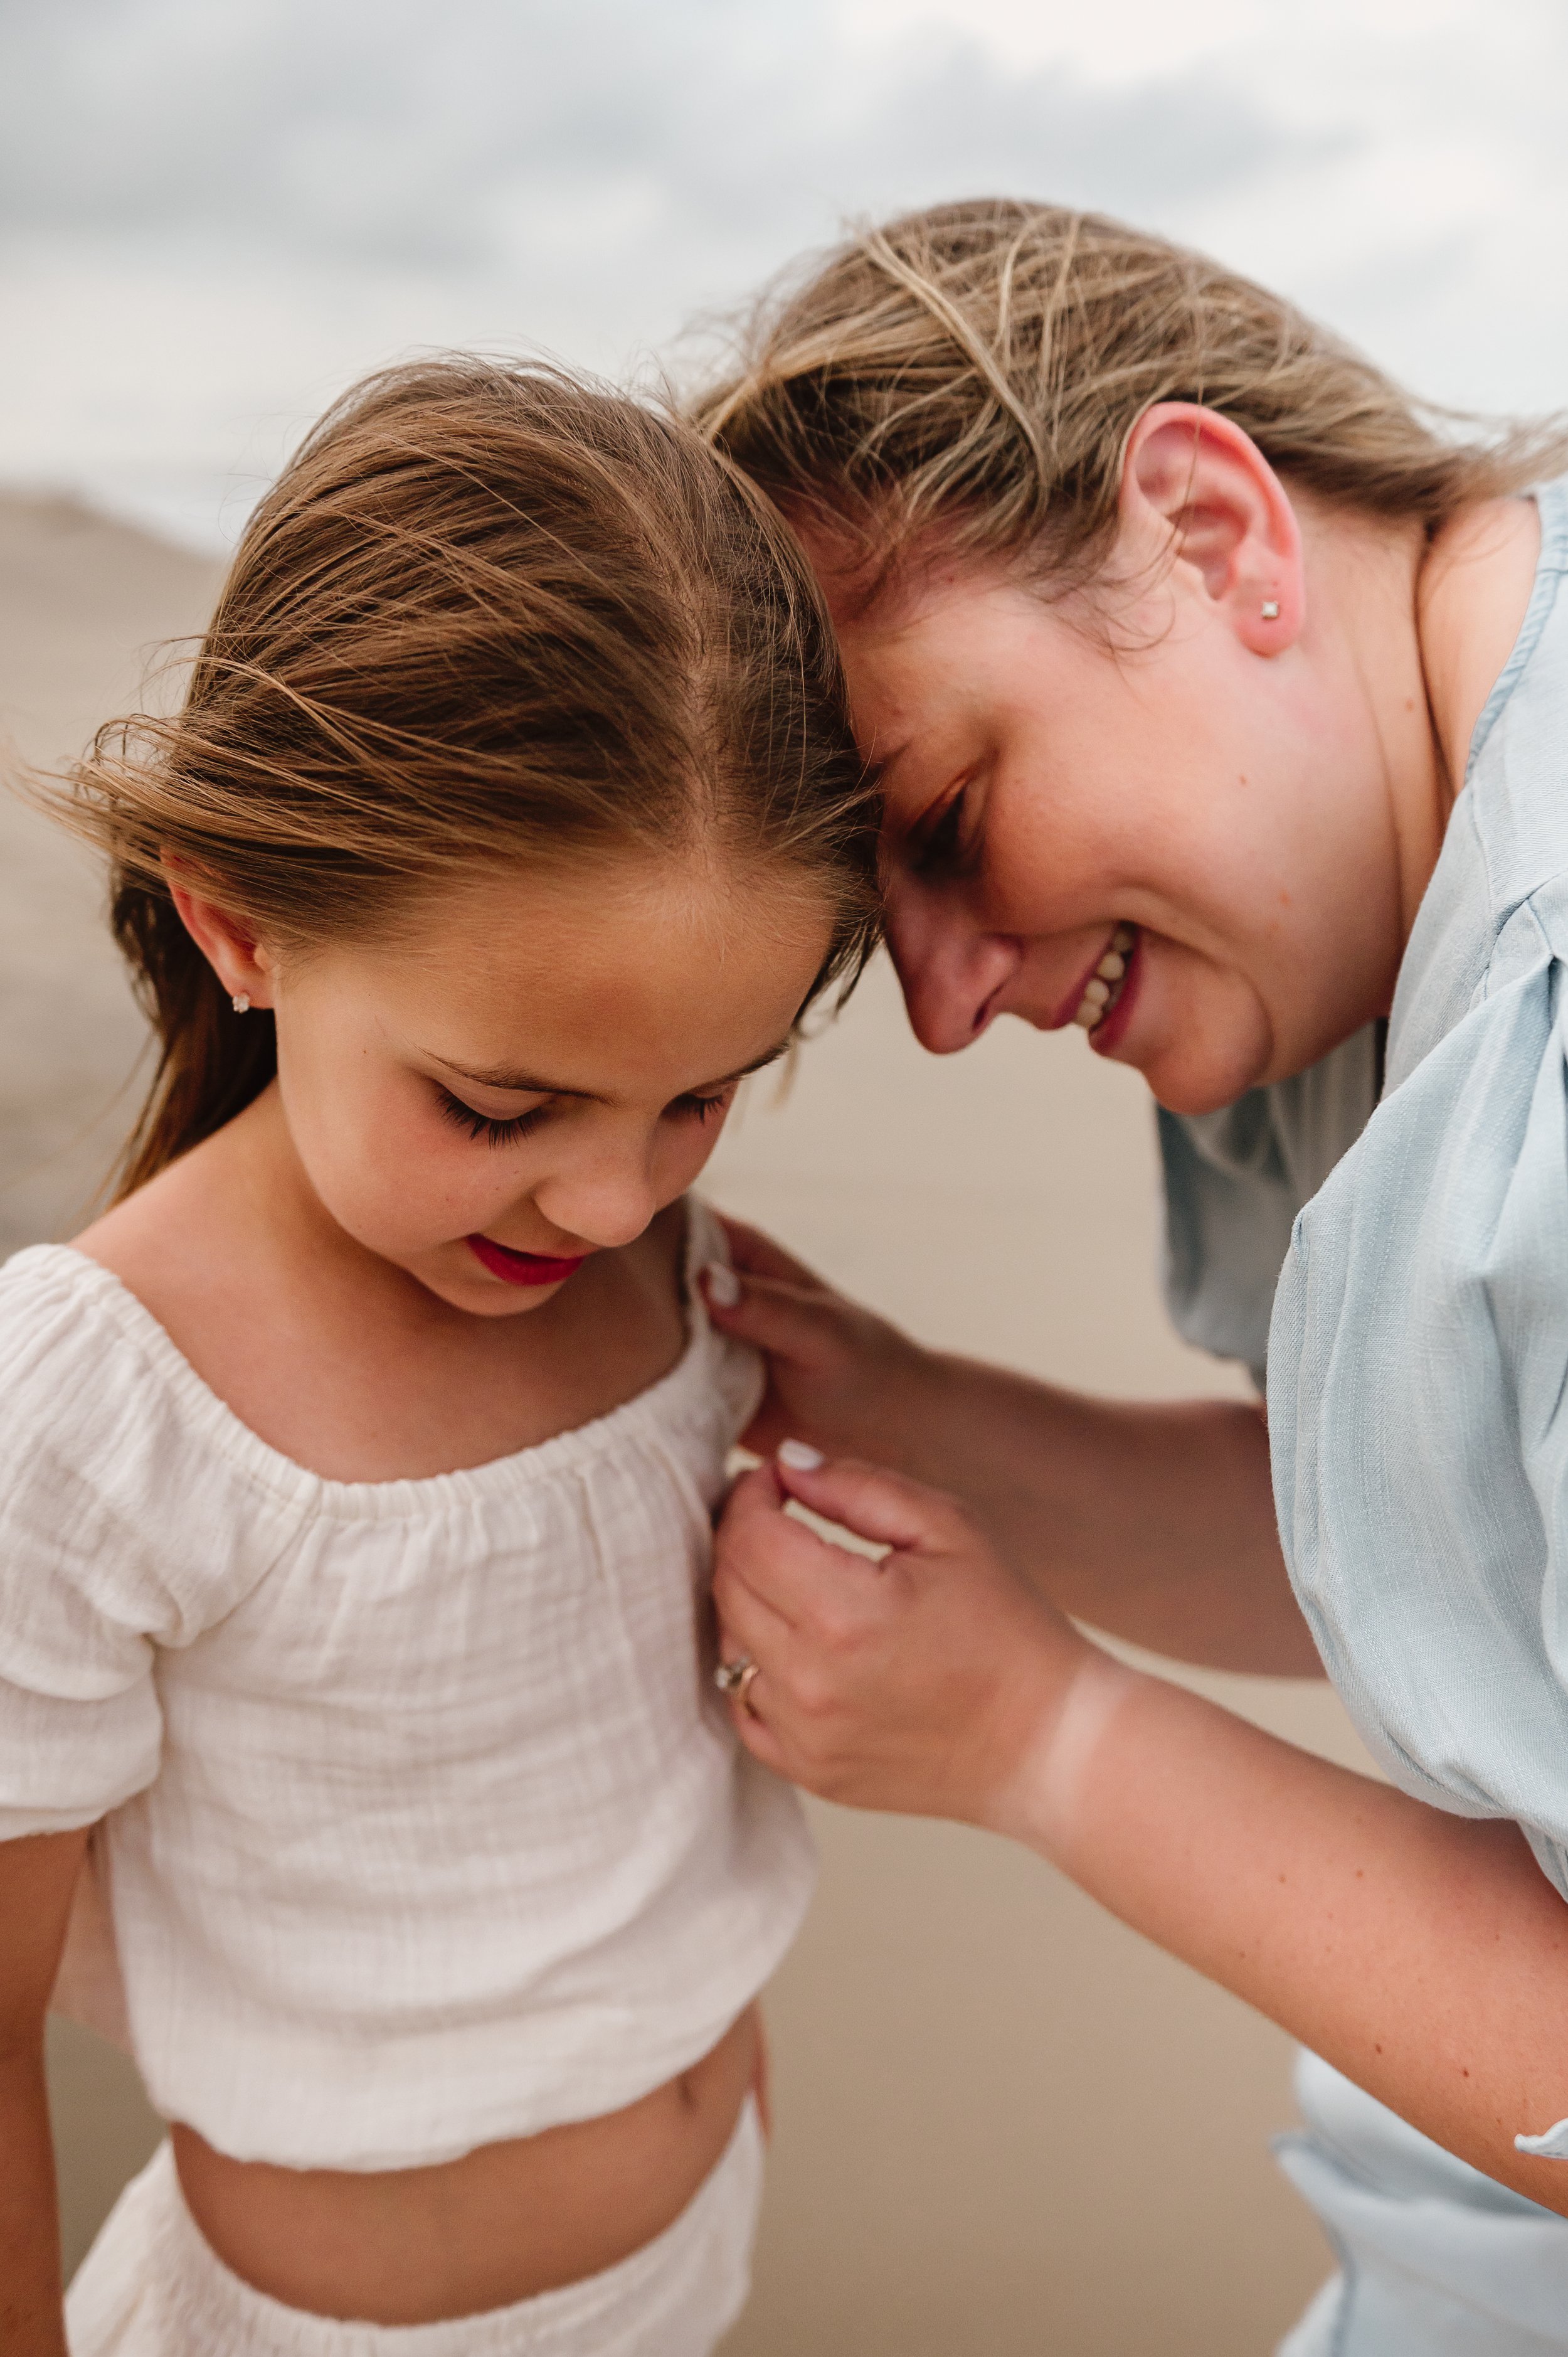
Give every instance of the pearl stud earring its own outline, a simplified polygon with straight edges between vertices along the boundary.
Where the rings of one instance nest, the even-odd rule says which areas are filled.
[[[1280,605],[1277,599],[1271,598],[1263,601],[1261,608],[1262,618],[1266,620],[1278,620],[1280,614]]]
[[[251,1003],[249,996],[243,993],[231,995],[231,1004],[234,1013],[242,1015],[250,1010]]]

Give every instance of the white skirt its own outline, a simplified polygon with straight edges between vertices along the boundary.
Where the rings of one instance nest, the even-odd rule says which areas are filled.
[[[685,2210],[659,2237],[608,2270],[505,2308],[448,2321],[394,2327],[324,2318],[281,2304],[243,2283],[211,2252],[188,2212],[166,2142],[123,2194],[72,2282],[65,2305],[70,2357],[706,2357],[740,2312],[749,2288],[749,2260],[762,2180],[762,2140],[755,2103],[748,2098],[727,2149]]]

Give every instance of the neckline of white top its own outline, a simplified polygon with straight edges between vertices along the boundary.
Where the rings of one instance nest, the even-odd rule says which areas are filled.
[[[714,1333],[694,1275],[703,1259],[713,1256],[715,1222],[706,1208],[688,1199],[686,1246],[682,1257],[686,1340],[678,1360],[653,1383],[590,1421],[499,1458],[440,1473],[378,1481],[345,1481],[317,1473],[267,1444],[211,1390],[151,1311],[113,1273],[69,1244],[26,1247],[5,1265],[5,1275],[53,1268],[79,1301],[85,1294],[147,1358],[190,1420],[242,1472],[295,1505],[340,1519],[410,1517],[456,1503],[472,1503],[585,1468],[612,1447],[651,1430],[679,1412]],[[704,1401],[713,1388],[711,1376],[695,1395]]]

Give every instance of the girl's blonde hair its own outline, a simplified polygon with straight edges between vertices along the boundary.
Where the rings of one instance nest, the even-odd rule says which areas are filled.
[[[1374,366],[1279,297],[1204,257],[1097,215],[1037,202],[984,199],[934,208],[854,235],[803,280],[766,295],[742,329],[738,371],[694,404],[697,425],[794,518],[837,541],[870,597],[914,547],[1018,564],[1045,584],[1069,588],[1093,579],[1114,537],[1123,453],[1134,422],[1152,404],[1175,399],[1205,404],[1242,426],[1283,476],[1325,500],[1434,529],[1467,501],[1515,490],[1568,464],[1568,437],[1560,423],[1456,435],[1457,417],[1415,402]]]
[[[269,942],[297,948],[393,924],[411,902],[498,860],[545,863],[642,849],[663,859],[781,864],[822,891],[832,915],[832,947],[811,993],[858,974],[876,933],[875,812],[852,737],[832,629],[796,543],[766,500],[685,424],[554,371],[459,357],[381,373],[348,394],[313,432],[251,520],[177,715],[113,723],[52,800],[59,814],[110,855],[113,926],[160,1039],[159,1067],[124,1164],[121,1193],[130,1192],[253,1100],[276,1070],[272,1017],[235,1015],[173,907],[167,877],[181,874]]]

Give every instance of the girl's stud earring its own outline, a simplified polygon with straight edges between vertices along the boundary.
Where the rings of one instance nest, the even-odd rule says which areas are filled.
[[[232,994],[231,1000],[232,1010],[237,1014],[242,1015],[250,1010],[251,1003],[248,994]]]
[[[1261,608],[1262,618],[1266,620],[1277,620],[1280,615],[1280,605],[1276,599],[1270,598],[1263,601]]]

